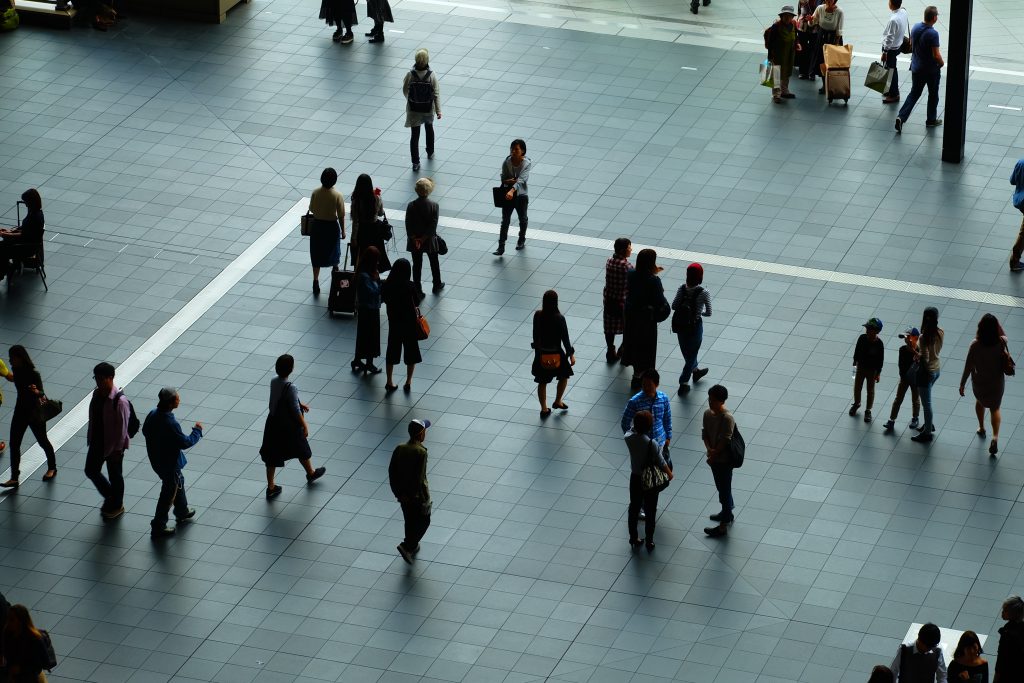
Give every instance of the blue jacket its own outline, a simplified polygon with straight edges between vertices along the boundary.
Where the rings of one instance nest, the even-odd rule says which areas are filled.
[[[1011,184],[1015,185],[1016,189],[1013,195],[1013,206],[1024,213],[1024,159],[1017,162],[1011,176],[1010,180]]]
[[[154,409],[147,416],[141,429],[145,438],[148,456],[154,472],[160,477],[183,468],[188,463],[182,450],[192,447],[202,438],[202,430],[194,427],[190,435],[186,436],[172,412]]]

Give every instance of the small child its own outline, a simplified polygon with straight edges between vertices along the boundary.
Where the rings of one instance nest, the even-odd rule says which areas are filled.
[[[905,345],[900,348],[898,361],[899,375],[899,382],[888,422],[885,423],[884,428],[886,432],[893,432],[896,419],[908,388],[910,389],[912,398],[912,418],[909,427],[916,430],[919,424],[920,399],[917,385],[911,386],[906,380],[907,373],[912,363],[920,355],[917,346],[920,333],[917,327],[911,327],[898,337],[905,340]]]
[[[860,406],[862,387],[866,379],[867,385],[867,401],[864,416],[864,422],[869,424],[872,420],[871,410],[873,405],[875,390],[875,384],[880,381],[880,375],[884,359],[884,345],[877,335],[882,330],[883,324],[879,318],[873,317],[864,324],[865,333],[860,336],[857,342],[853,358],[853,364],[856,368],[854,387],[854,401],[849,411],[849,416],[855,416]]]

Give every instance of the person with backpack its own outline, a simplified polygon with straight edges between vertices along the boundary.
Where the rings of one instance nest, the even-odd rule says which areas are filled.
[[[11,451],[11,477],[8,481],[0,483],[0,487],[17,489],[19,485],[21,453],[22,442],[26,431],[30,429],[46,455],[48,469],[42,480],[50,482],[57,474],[55,451],[47,436],[45,420],[40,413],[40,397],[45,395],[41,376],[23,345],[15,345],[10,348],[9,355],[11,370],[3,375],[7,380],[15,384],[17,395],[11,423],[10,441]]]
[[[195,445],[203,437],[203,425],[199,422],[195,423],[189,435],[185,435],[173,412],[180,404],[180,398],[176,388],[164,387],[158,393],[158,406],[147,415],[142,430],[145,438],[148,457],[152,468],[162,482],[154,517],[151,523],[151,538],[164,538],[176,534],[176,529],[167,526],[168,514],[173,504],[175,517],[179,526],[194,517],[196,510],[189,508],[185,491],[182,470],[187,461],[183,451]]]
[[[429,67],[429,51],[422,47],[414,54],[414,66],[405,76],[403,83],[403,94],[406,100],[406,119],[405,126],[411,130],[410,147],[413,172],[420,171],[419,141],[421,125],[426,128],[426,151],[428,160],[433,158],[435,148],[433,123],[435,115],[439,121],[442,117],[439,82],[436,75]]]
[[[697,355],[701,347],[703,336],[703,326],[702,317],[710,317],[712,313],[711,301],[707,290],[702,287],[703,269],[699,263],[692,263],[686,269],[686,283],[680,286],[672,304],[673,313],[672,322],[672,330],[676,333],[681,352],[684,359],[684,366],[679,378],[679,395],[689,392],[689,382],[691,375],[695,384],[708,373],[707,368],[699,369],[697,365]]]
[[[95,366],[93,375],[96,386],[89,405],[87,439],[88,448],[84,471],[104,499],[101,514],[105,520],[114,520],[125,513],[123,502],[125,484],[122,472],[124,455],[130,445],[130,439],[138,432],[139,422],[129,401],[122,391],[115,385],[115,367],[109,363],[101,362]],[[101,471],[106,463],[108,479]]]
[[[941,641],[941,632],[938,626],[932,623],[926,623],[919,630],[918,636],[913,644],[901,643],[890,667],[894,683],[947,683],[947,671],[942,649],[939,645]]]
[[[703,415],[702,439],[706,450],[706,461],[711,469],[721,508],[720,512],[710,516],[711,521],[718,522],[718,526],[704,528],[704,532],[710,537],[722,537],[727,535],[728,527],[734,520],[734,502],[731,489],[732,478],[735,465],[732,452],[732,439],[737,435],[735,420],[725,404],[728,399],[728,391],[724,386],[716,384],[710,388],[708,393],[709,407]]]

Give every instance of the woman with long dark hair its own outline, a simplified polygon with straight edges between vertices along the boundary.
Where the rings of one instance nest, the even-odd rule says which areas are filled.
[[[379,374],[382,370],[374,365],[373,360],[380,356],[380,324],[381,284],[378,269],[379,253],[376,247],[369,246],[359,259],[356,275],[357,299],[358,303],[357,332],[355,346],[355,359],[351,362],[352,372]]]
[[[984,423],[984,415],[986,407],[990,412],[990,419],[993,433],[988,452],[994,457],[998,452],[998,439],[1001,420],[1000,408],[1005,386],[1004,372],[1005,358],[1008,351],[1008,341],[998,320],[992,313],[985,313],[978,323],[976,339],[972,341],[967,355],[959,389],[960,396],[964,396],[967,379],[971,379],[973,392],[975,397],[975,409],[979,427],[976,434],[983,439],[986,434]]]
[[[45,396],[41,377],[24,346],[15,345],[10,348],[9,355],[11,371],[4,375],[6,379],[14,383],[17,390],[17,399],[12,417],[10,438],[11,460],[11,479],[0,484],[3,488],[18,488],[20,474],[21,446],[26,431],[30,429],[37,442],[46,455],[48,469],[43,477],[43,481],[50,481],[56,476],[57,470],[54,449],[46,435],[46,424],[40,413],[40,397]]]
[[[345,215],[344,196],[335,188],[338,178],[337,172],[332,168],[326,168],[321,175],[321,187],[312,192],[308,211],[312,213],[313,218],[309,236],[310,242],[309,246],[311,263],[313,274],[313,284],[312,290],[315,296],[320,293],[319,276],[321,267],[330,267],[336,271],[340,263],[340,243],[345,237]]]
[[[555,409],[568,410],[568,405],[562,401],[567,385],[568,378],[574,374],[571,366],[575,364],[574,349],[569,338],[566,320],[559,310],[557,291],[549,290],[543,294],[541,309],[534,313],[533,322],[533,347],[535,355],[532,367],[532,373],[537,384],[537,393],[541,408],[539,415],[543,418],[551,414],[552,410],[547,406],[546,387],[553,379],[557,379],[556,397],[552,405]]]
[[[940,361],[939,354],[943,344],[944,332],[938,325],[939,314],[936,307],[927,307],[924,311],[920,328],[921,334],[918,347],[921,370],[918,377],[918,387],[924,415],[924,422],[918,435],[911,437],[913,441],[923,443],[932,442],[935,429],[933,421],[932,394],[932,388],[940,374]]]
[[[387,315],[389,326],[386,353],[386,391],[390,392],[399,388],[393,382],[393,368],[404,359],[407,369],[407,377],[402,389],[406,392],[411,391],[411,383],[415,366],[422,361],[417,334],[417,292],[411,278],[412,271],[410,262],[404,258],[399,258],[394,263],[392,269],[382,287],[382,298],[387,307]]]
[[[954,652],[953,657],[948,666],[947,673],[948,680],[952,683],[989,683],[989,669],[988,662],[980,656],[983,652],[980,640],[976,633],[968,630],[963,633]]]
[[[7,670],[7,683],[46,683],[47,679],[43,671],[47,664],[48,657],[42,633],[36,628],[26,607],[20,604],[16,604],[9,607],[2,635],[3,652]]]
[[[657,274],[662,270],[656,263],[657,253],[652,249],[643,249],[638,253],[635,270],[628,274],[625,307],[625,318],[621,364],[633,366],[632,391],[640,388],[642,372],[655,367],[657,349],[658,323],[665,320],[672,310],[664,294],[664,287]]]
[[[351,235],[350,246],[354,263],[358,266],[358,260],[368,247],[374,246],[378,251],[378,272],[390,271],[391,264],[386,252],[386,242],[391,236],[383,233],[376,217],[385,215],[380,192],[374,188],[372,178],[367,174],[361,174],[357,180],[351,195]]]

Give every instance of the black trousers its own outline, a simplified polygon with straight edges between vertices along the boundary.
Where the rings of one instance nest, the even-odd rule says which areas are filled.
[[[721,505],[721,514],[726,516],[731,520],[733,516],[734,503],[731,488],[733,473],[733,469],[731,465],[712,465],[711,467],[713,478],[718,494],[719,501]]]
[[[118,510],[123,506],[124,490],[125,486],[122,471],[124,454],[122,452],[105,459],[99,447],[89,448],[84,469],[86,475],[93,483],[104,500],[102,510],[110,512]],[[106,463],[109,481],[102,471],[103,464]]]
[[[897,58],[900,53],[898,48],[893,50],[886,50],[886,60],[885,65],[887,69],[892,71],[892,78],[889,91],[883,94],[883,96],[890,97],[900,97],[898,81],[898,66]]]
[[[645,516],[645,534],[647,543],[654,543],[654,537],[657,506],[659,496],[659,492],[643,492],[640,474],[631,474],[629,486],[630,500],[627,517],[629,537],[632,542],[638,540],[638,523],[640,510],[643,509]]]
[[[25,433],[29,428],[46,455],[48,469],[56,470],[55,452],[47,436],[45,422],[30,420],[26,414],[16,409],[12,416],[10,439],[11,457],[11,479],[18,481],[20,474],[21,447]]]
[[[519,221],[519,227],[518,242],[525,242],[525,238],[528,224],[528,218],[527,214],[528,204],[528,196],[521,196],[516,194],[511,203],[507,203],[502,206],[502,218],[499,239],[499,246],[503,246],[507,239],[513,209],[516,213]]]
[[[154,529],[162,529],[166,527],[172,505],[176,516],[182,516],[188,514],[188,505],[184,485],[183,473],[177,469],[161,476],[162,484],[156,507],[155,514],[151,524]]]
[[[429,511],[425,511],[422,502],[418,501],[402,502],[401,507],[403,512],[405,528],[405,537],[402,543],[403,547],[411,552],[418,550],[419,543],[429,527],[431,515]]]
[[[422,292],[421,280],[423,263],[423,251],[411,251],[413,274],[413,280],[417,289]],[[441,282],[439,259],[437,252],[431,251],[427,251],[427,255],[430,265],[431,273],[434,287],[438,286]]]
[[[419,164],[420,160],[419,153],[419,144],[420,130],[421,126],[412,126],[410,129],[411,133],[410,138],[410,147],[411,159],[413,164]],[[432,123],[424,123],[423,125],[426,129],[426,152],[428,156],[434,154],[434,131]]]

